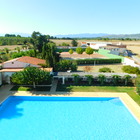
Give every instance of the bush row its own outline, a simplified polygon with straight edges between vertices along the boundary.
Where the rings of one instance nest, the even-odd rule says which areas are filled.
[[[81,64],[111,64],[120,63],[123,61],[120,59],[77,59],[76,61],[78,65]]]

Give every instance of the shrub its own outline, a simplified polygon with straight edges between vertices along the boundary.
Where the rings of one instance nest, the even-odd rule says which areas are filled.
[[[110,64],[121,63],[121,59],[78,59],[76,60],[77,64]]]
[[[77,47],[76,50],[77,54],[82,54],[84,52],[83,48],[79,47]]]
[[[100,72],[106,72],[104,73],[109,72],[110,74],[111,70],[111,69],[107,67],[102,67],[104,68],[100,68],[99,71]]]
[[[93,68],[89,66],[85,66],[84,69],[85,72],[90,72],[92,69]]]
[[[129,65],[127,66],[123,66],[122,69],[124,72],[131,74],[140,74],[140,69],[138,67],[134,67]]]
[[[85,51],[86,53],[87,54],[89,55],[93,54],[94,50],[92,48],[88,47],[87,47]]]
[[[67,43],[63,42],[61,46],[71,46]]]
[[[69,51],[70,54],[73,54],[73,50],[71,48]]]

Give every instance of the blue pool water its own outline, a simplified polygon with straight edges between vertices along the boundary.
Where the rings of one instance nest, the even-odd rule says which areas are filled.
[[[24,97],[22,96],[18,97],[10,96],[0,107],[0,140],[140,140],[140,125],[134,118],[120,100],[119,98],[108,98],[70,97]]]

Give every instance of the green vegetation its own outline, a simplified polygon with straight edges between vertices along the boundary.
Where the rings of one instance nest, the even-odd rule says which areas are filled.
[[[5,45],[22,45],[28,42],[29,44],[30,40],[30,37],[0,37],[0,46]]]
[[[68,70],[75,71],[77,71],[77,63],[75,61],[67,60],[61,60],[56,64],[56,68],[55,71],[60,71],[64,72]]]
[[[139,95],[140,95],[140,77],[139,75],[136,79],[135,83],[136,87],[136,90]]]
[[[42,52],[42,48],[44,44],[44,43],[48,43],[49,41],[49,40],[46,35],[42,35],[41,33],[37,32],[34,31],[31,36],[31,41],[30,39],[31,44],[35,47],[33,48],[36,49],[40,52]]]
[[[100,67],[99,72],[110,73],[112,71],[111,68],[105,67],[102,68],[101,69]]]
[[[78,74],[74,74],[72,75],[74,78],[74,84],[77,85],[80,79],[80,76]]]
[[[84,51],[82,47],[77,47],[76,50],[77,54],[83,54]]]
[[[83,64],[110,64],[121,63],[121,59],[76,59],[78,60],[74,60],[76,61],[78,65]]]
[[[73,39],[71,43],[73,47],[77,46],[78,44],[78,42],[77,41]]]
[[[52,80],[52,78],[49,72],[47,72],[35,67],[28,67],[26,68],[22,71],[14,73],[11,78],[12,83],[20,85],[33,85],[34,88],[36,88],[36,85],[44,85],[51,84]]]
[[[130,87],[120,86],[122,87],[118,86],[78,86],[62,85],[58,85],[57,87],[57,91],[73,92],[87,92],[88,95],[88,92],[114,92],[127,93],[139,106],[140,104],[140,96],[136,94],[135,89],[135,87]]]
[[[52,87],[48,86],[43,86],[39,87],[37,86],[35,90],[33,87],[25,86],[13,86],[11,89],[11,91],[34,91],[32,90],[39,91],[50,91],[50,88]]]
[[[67,43],[63,42],[62,44],[59,44],[59,46],[71,46]]]
[[[94,51],[95,50],[90,47],[87,47],[85,51],[86,53],[86,54],[90,55],[93,54]]]
[[[102,74],[99,74],[98,79],[99,81],[101,86],[103,86],[105,84],[106,76]]]
[[[44,44],[42,52],[42,58],[46,60],[46,64],[48,67],[52,67],[55,68],[57,63],[58,61],[59,63],[60,56],[59,58],[59,53],[56,52],[56,45],[53,43],[50,42],[46,44],[44,42]]]
[[[93,77],[92,75],[85,75],[85,77],[87,77],[88,84],[91,85],[92,85]]]
[[[127,66],[123,66],[122,69],[124,72],[131,74],[140,74],[140,69],[138,67],[134,67],[129,65]]]
[[[73,49],[70,49],[69,52],[71,54],[73,54],[74,50],[73,52]]]

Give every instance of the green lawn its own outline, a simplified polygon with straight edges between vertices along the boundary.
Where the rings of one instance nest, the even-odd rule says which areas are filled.
[[[32,87],[25,86],[27,87],[19,86],[15,86],[11,88],[11,91],[34,91],[32,90],[39,91],[50,91],[51,86],[50,88],[50,86],[48,87],[36,87],[36,89],[35,89]]]
[[[57,91],[61,91],[74,92],[124,92],[128,94],[135,102],[137,102],[138,105],[140,105],[140,96],[136,94],[135,89],[135,87],[129,87],[113,86],[72,86],[60,85],[57,87]]]

